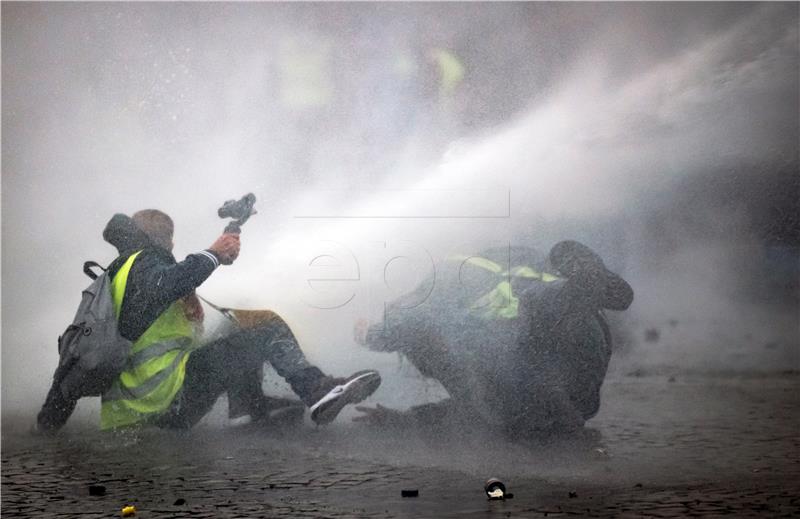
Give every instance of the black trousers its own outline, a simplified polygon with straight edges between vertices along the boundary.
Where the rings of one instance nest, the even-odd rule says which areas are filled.
[[[166,413],[156,418],[154,422],[161,427],[176,428],[190,428],[208,413],[221,395],[227,392],[229,401],[229,415],[233,417],[249,414],[255,419],[267,413],[272,406],[272,400],[264,395],[261,388],[264,362],[269,362],[279,375],[289,383],[293,390],[306,404],[310,406],[313,392],[319,385],[324,376],[320,370],[309,363],[302,352],[292,332],[284,321],[277,319],[267,324],[250,329],[238,330],[191,353],[187,362],[185,379],[181,392]]]
[[[611,339],[602,308],[626,308],[632,300],[632,290],[622,278],[598,279],[592,272],[549,283],[532,282],[529,286],[516,291],[520,300],[518,318],[509,320],[484,320],[471,316],[449,322],[444,312],[417,313],[396,321],[384,335],[373,333],[375,340],[386,340],[370,347],[383,351],[402,351],[424,376],[438,380],[452,397],[448,401],[411,408],[411,414],[421,422],[448,420],[466,424],[482,421],[505,430],[512,435],[525,435],[534,430],[560,430],[577,428],[599,411],[600,391],[611,355]]]
[[[232,417],[249,414],[257,419],[272,408],[273,400],[263,395],[261,388],[264,362],[269,362],[277,372],[289,383],[293,390],[306,404],[310,406],[312,395],[325,375],[307,361],[289,327],[283,320],[276,318],[263,325],[248,329],[240,329],[191,353],[187,362],[185,380],[181,392],[166,413],[153,418],[153,423],[159,426],[174,428],[190,428],[207,414],[221,395],[228,392],[230,412]],[[42,431],[56,431],[65,424],[75,408],[77,400],[65,396],[61,390],[61,382],[68,368],[60,367],[55,373],[51,387],[36,421]]]
[[[530,290],[521,294],[519,311],[521,330],[516,349],[508,360],[506,374],[498,383],[511,398],[501,407],[508,431],[520,435],[534,429],[553,430],[575,429],[583,426],[584,422],[597,414],[600,407],[600,390],[605,377],[612,352],[612,340],[603,309],[622,310],[627,309],[633,299],[633,291],[629,284],[616,274],[599,268],[581,270],[566,279],[551,283],[533,285]]]
[[[55,431],[61,428],[67,421],[76,407],[77,399],[71,398],[64,395],[61,388],[61,382],[67,374],[68,367],[60,363],[54,374],[52,382],[44,403],[40,411],[37,416],[37,426],[42,432]]]

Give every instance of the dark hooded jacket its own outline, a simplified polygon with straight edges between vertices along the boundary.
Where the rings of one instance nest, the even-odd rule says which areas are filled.
[[[498,275],[479,268],[462,271],[458,262],[444,262],[437,267],[435,275],[422,282],[415,291],[389,304],[384,314],[384,322],[371,326],[367,333],[367,345],[373,350],[402,352],[423,375],[439,381],[467,419],[464,424],[479,417],[491,424],[504,426],[515,432],[545,427],[564,416],[584,420],[594,416],[599,407],[599,391],[605,376],[612,350],[611,334],[601,308],[624,309],[631,305],[633,289],[618,275],[608,272],[608,282],[598,303],[576,305],[565,289],[566,278],[548,283],[522,277],[508,277],[513,292],[519,299],[519,317],[512,319],[487,319],[474,312],[473,304],[498,285]],[[478,255],[505,267],[528,266],[539,272],[557,272],[542,255],[524,246],[482,251]],[[427,415],[450,419],[453,415],[440,410],[437,416],[431,404],[411,409],[425,421]]]
[[[174,302],[190,294],[207,279],[220,263],[215,255],[209,251],[188,255],[184,261],[177,262],[171,252],[153,243],[145,233],[138,228],[130,217],[122,214],[116,214],[109,221],[103,233],[103,238],[118,250],[119,256],[109,265],[109,273],[112,279],[130,256],[137,251],[142,251],[133,263],[127,282],[118,322],[119,331],[124,338],[134,341]]]

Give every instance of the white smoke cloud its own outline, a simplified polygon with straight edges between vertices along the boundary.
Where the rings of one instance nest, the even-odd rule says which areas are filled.
[[[457,135],[421,118],[409,124],[399,140],[371,143],[362,137],[365,120],[380,129],[383,115],[413,112],[403,96],[359,66],[356,36],[366,49],[382,36],[368,28],[383,11],[369,6],[362,17],[342,15],[341,27],[327,25],[322,7],[267,5],[44,4],[3,6],[3,409],[32,408],[43,396],[55,362],[55,338],[71,317],[85,280],[79,272],[83,259],[112,260],[113,252],[98,236],[111,214],[158,206],[175,216],[178,256],[209,245],[222,225],[213,212],[222,201],[252,190],[259,196],[259,214],[244,227],[242,256],[233,267],[218,271],[200,290],[212,300],[230,306],[270,307],[287,314],[311,355],[329,365],[355,365],[376,360],[348,346],[352,318],[377,311],[390,291],[384,286],[383,267],[396,254],[441,256],[457,248],[526,240],[545,248],[569,232],[599,248],[639,280],[653,278],[642,266],[647,261],[639,219],[688,177],[749,162],[797,161],[797,6],[768,4],[745,8],[682,6],[676,18],[666,17],[659,6],[471,6],[469,15],[451,16],[441,34],[479,49],[499,64],[491,83],[496,100],[529,107],[500,125]],[[369,84],[387,88],[380,109],[367,103],[360,117],[333,114],[312,140],[276,102],[275,42],[301,25],[311,34],[334,34],[345,48],[337,73],[346,78],[347,96],[370,96]],[[321,240],[333,240],[352,252],[361,267],[354,303],[338,311],[313,310],[300,294]],[[485,209],[500,215],[509,208],[495,193],[510,192],[509,219],[295,219],[327,209],[354,214],[410,214],[423,210],[461,211],[455,193],[486,189]],[[421,26],[433,16],[422,6],[404,11],[404,23],[383,25],[394,37]],[[492,54],[492,40],[481,27],[509,27],[496,41],[517,38],[517,55]],[[684,285],[703,277],[703,254],[687,248],[686,275],[674,277]],[[536,32],[511,25],[521,13],[531,16]],[[326,188],[351,189],[349,201],[324,194]],[[654,304],[635,313],[643,320],[665,310]],[[656,30],[686,38],[646,39],[643,34]],[[709,305],[724,314],[718,298],[703,290]],[[500,111],[500,103],[473,97],[472,101]],[[403,282],[413,284],[416,267],[409,267]],[[653,303],[640,283],[641,304]],[[516,69],[529,62],[536,64],[515,77]],[[662,298],[680,305],[678,292]],[[290,170],[301,162],[309,171]]]

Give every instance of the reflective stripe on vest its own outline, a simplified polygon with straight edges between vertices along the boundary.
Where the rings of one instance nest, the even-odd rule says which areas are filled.
[[[539,272],[527,266],[517,266],[505,271],[502,266],[489,259],[477,256],[468,256],[458,255],[450,259],[462,261],[462,264],[469,264],[488,271],[494,274],[505,278],[494,289],[480,297],[470,308],[474,310],[486,309],[481,316],[488,319],[512,319],[518,317],[519,305],[519,299],[514,295],[510,280],[511,276],[537,280],[547,283],[559,280],[561,278],[545,272]]]
[[[139,423],[167,409],[182,386],[185,374],[185,368],[194,339],[193,327],[186,317],[183,301],[176,301],[161,314],[134,343],[127,367],[103,396],[101,407],[101,429],[115,428]],[[130,256],[112,280],[111,287],[115,311],[119,317],[130,270],[140,251]]]

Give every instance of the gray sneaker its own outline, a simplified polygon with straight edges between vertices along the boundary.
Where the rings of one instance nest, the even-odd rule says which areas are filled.
[[[329,378],[324,379],[315,395],[314,404],[310,406],[311,418],[317,425],[323,425],[333,421],[345,405],[361,402],[375,392],[380,385],[381,378],[378,372],[373,370],[365,370],[356,373],[345,379]]]

